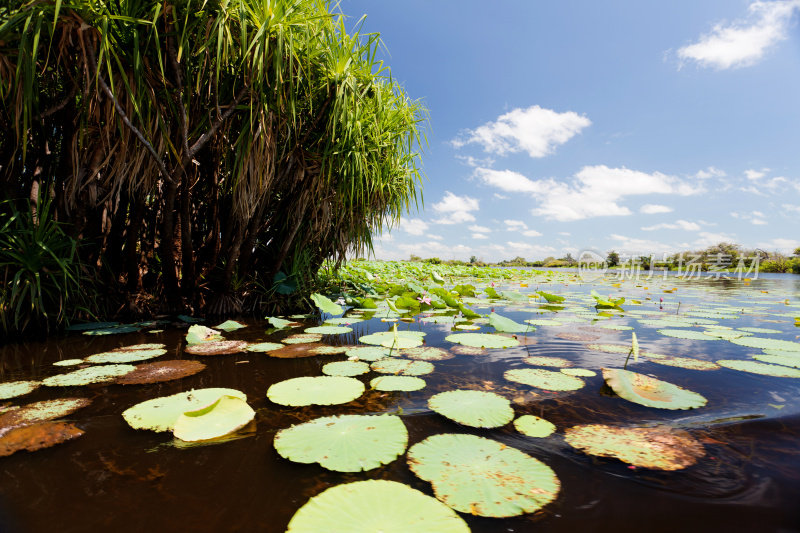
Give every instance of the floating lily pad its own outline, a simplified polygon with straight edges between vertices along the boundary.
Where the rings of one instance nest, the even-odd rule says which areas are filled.
[[[519,341],[513,338],[494,334],[470,333],[458,333],[446,337],[445,340],[451,342],[471,347],[490,348],[507,348],[519,345]]]
[[[595,334],[587,333],[570,333],[565,332],[561,333],[557,333],[556,337],[566,340],[578,342],[591,342],[596,340],[600,338],[600,336]]]
[[[380,344],[382,347],[389,348],[393,350],[414,348],[422,345],[423,342],[421,338],[410,338],[396,337],[394,338],[388,339]]]
[[[304,329],[305,333],[312,334],[331,335],[335,335],[347,333],[354,331],[352,328],[343,326],[318,326],[316,327],[311,327]]]
[[[334,315],[339,315],[343,313],[344,309],[339,305],[323,295],[317,293],[313,293],[310,297],[317,307],[324,313],[328,313]]]
[[[425,380],[421,378],[412,376],[399,376],[390,375],[386,376],[380,376],[375,378],[370,381],[370,387],[376,390],[383,391],[413,391],[420,390],[426,386]]]
[[[378,346],[382,346],[389,342],[390,346],[394,341],[395,337],[395,332],[391,331],[386,331],[363,336],[359,338],[359,341],[363,343]],[[407,339],[415,342],[414,346],[405,346],[408,348],[412,348],[421,345],[425,334],[424,332],[410,331],[397,331],[396,334],[399,339]],[[402,346],[395,346],[395,348],[399,348]]]
[[[345,325],[347,326],[364,321],[364,319],[351,316],[346,317],[336,318],[329,318],[325,320],[325,324],[334,325]]]
[[[236,330],[247,327],[246,325],[233,320],[228,320],[214,327],[227,332]]]
[[[116,364],[143,361],[164,355],[168,350],[162,348],[160,349],[124,350],[105,352],[92,355],[85,358],[85,362],[93,364],[100,364],[111,363]]]
[[[476,331],[481,329],[481,326],[477,325],[469,324],[466,323],[462,324],[457,324],[454,328],[458,330],[469,331]]]
[[[153,350],[164,349],[165,345],[162,343],[142,343],[144,344],[139,344],[123,346],[114,349],[113,352],[136,352],[144,350]]]
[[[309,352],[315,355],[333,355],[344,354],[352,346],[340,346],[322,345],[310,347]]]
[[[572,366],[572,362],[564,358],[544,356],[531,356],[524,359],[525,363],[530,365],[563,368]]]
[[[348,348],[345,353],[349,358],[364,361],[376,361],[399,353],[395,350],[393,351],[387,348],[376,346],[358,346],[356,347]]]
[[[83,335],[94,336],[102,336],[120,334],[132,333],[140,331],[141,328],[133,326],[125,325],[116,326],[102,329],[94,329],[83,332]]]
[[[112,328],[121,324],[118,322],[92,322],[88,323],[75,324],[71,325],[66,328],[67,331],[84,331],[104,329]]]
[[[393,374],[413,376],[429,374],[434,371],[434,365],[427,361],[401,359],[397,358],[384,358],[372,363],[371,367],[374,371],[386,374]]]
[[[632,465],[644,468],[672,471],[682,469],[695,464],[705,453],[703,446],[687,432],[666,427],[635,427],[631,428],[617,427],[599,424],[574,426],[565,430],[565,440],[572,446],[588,454],[605,457],[613,457]]]
[[[52,446],[78,437],[84,434],[84,431],[69,423],[49,421],[13,428],[0,436],[0,457],[8,456],[20,450],[34,451]]]
[[[281,358],[294,358],[313,357],[319,355],[315,350],[326,345],[318,343],[298,343],[300,344],[285,345],[278,349],[267,352],[270,357]]]
[[[603,324],[598,327],[605,329],[619,331],[629,331],[634,329],[633,327],[625,325],[617,324]]]
[[[729,342],[739,345],[754,348],[792,352],[800,352],[800,343],[782,340],[759,337],[743,337],[741,338],[733,339]]]
[[[234,396],[246,402],[246,395],[238,390],[225,388],[207,388],[193,390],[163,397],[156,398],[134,405],[123,412],[122,416],[133,429],[145,429],[159,432],[172,431],[177,420],[183,413],[207,406],[215,402],[222,396]]]
[[[294,327],[300,325],[296,322],[291,321],[283,319],[276,317],[266,317],[270,325],[277,329],[281,329],[290,327]]]
[[[53,363],[53,366],[66,367],[79,365],[84,363],[84,359],[67,359],[59,361]]]
[[[358,361],[338,361],[325,364],[322,368],[323,373],[330,376],[354,376],[364,374],[370,371],[370,367],[367,363]]]
[[[274,440],[275,449],[283,458],[302,463],[319,463],[322,467],[339,472],[356,472],[370,470],[391,462],[404,453],[408,442],[408,432],[400,417],[392,415],[343,415],[320,418],[282,430],[277,433]]]
[[[752,335],[752,333],[744,332],[736,330],[730,329],[718,329],[714,328],[716,329],[704,330],[702,333],[709,336],[715,337],[726,340],[730,340],[747,336]]]
[[[323,531],[332,531],[333,524],[338,532],[368,532],[469,533],[469,529],[465,522],[450,508],[433,498],[404,484],[385,480],[369,480],[350,483],[333,487],[312,498],[298,510],[289,523],[287,533],[317,533]]]
[[[484,348],[480,347],[465,346],[461,345],[457,345],[450,348],[450,351],[455,354],[464,355],[475,356],[480,355],[484,355],[488,352]]]
[[[257,352],[261,353],[268,352],[279,349],[284,347],[284,345],[280,343],[266,342],[261,343],[249,344],[245,349],[250,352]]]
[[[708,402],[702,395],[665,381],[641,374],[621,369],[602,368],[602,372],[607,385],[619,396],[629,401],[645,406],[671,410],[700,408]]]
[[[665,357],[654,359],[652,362],[663,365],[701,371],[717,370],[721,367],[713,362],[693,358],[665,356]]]
[[[35,390],[41,386],[41,382],[35,381],[14,381],[12,382],[0,383],[0,400],[3,400],[13,398],[27,394]]]
[[[514,412],[508,399],[494,393],[474,390],[454,390],[440,393],[433,396],[428,400],[428,408],[460,424],[472,427],[487,428],[495,428],[508,424],[514,417]]]
[[[68,415],[90,404],[91,400],[84,398],[65,398],[61,399],[48,400],[31,403],[18,408],[15,408],[0,414],[0,435],[13,428],[55,419]]]
[[[42,384],[46,386],[79,386],[96,383],[108,382],[135,370],[136,366],[123,364],[108,365],[84,368],[65,374],[51,376],[42,380]]]
[[[509,517],[537,511],[555,499],[560,489],[560,483],[554,472],[545,464],[516,449],[496,441],[468,434],[438,434],[430,437],[410,448],[407,455],[409,467],[416,475],[432,484],[436,497],[457,511],[487,517]]]
[[[632,352],[632,345],[616,344],[587,344],[586,347],[592,350],[626,355]],[[651,359],[659,359],[667,356],[664,355],[647,351],[640,351],[640,356],[645,356]]]
[[[267,397],[273,402],[281,405],[290,406],[325,405],[333,405],[347,403],[359,397],[364,392],[365,388],[362,382],[355,378],[338,376],[317,376],[313,377],[301,377],[289,379],[274,384],[267,390]]]
[[[577,377],[554,371],[539,369],[520,368],[507,370],[503,375],[507,380],[551,391],[566,391],[577,390],[581,388],[585,385],[584,381]]]
[[[521,433],[527,436],[541,438],[549,436],[556,430],[556,426],[549,421],[533,415],[523,415],[514,420],[514,427]]]
[[[190,345],[185,348],[186,352],[196,355],[207,356],[230,354],[239,353],[245,351],[249,345],[246,341],[234,340],[219,340],[215,341],[208,341],[197,344]]]
[[[763,362],[796,368],[800,368],[800,357],[791,355],[771,354],[766,353],[762,354],[753,355],[753,358]]]
[[[579,368],[563,368],[559,371],[567,375],[578,377],[592,377],[598,375],[595,371],[587,369]]]
[[[322,340],[322,334],[305,333],[300,334],[296,334],[286,337],[280,341],[286,344],[293,344],[316,343]]]
[[[659,329],[657,333],[670,337],[691,340],[702,340],[706,341],[713,340],[719,340],[719,338],[714,336],[706,335],[701,331],[686,330],[678,329]]]
[[[489,320],[489,324],[499,332],[516,333],[525,332],[534,329],[524,324],[521,324],[496,313],[491,313],[488,318]]]
[[[770,364],[752,361],[740,360],[718,360],[717,364],[724,367],[735,370],[757,374],[776,377],[781,377],[800,378],[800,369],[792,368],[779,365]]]
[[[772,334],[778,334],[783,333],[779,330],[770,328],[750,327],[743,327],[738,330],[751,333]]]
[[[255,416],[255,411],[248,405],[246,401],[237,396],[223,395],[211,404],[197,410],[187,411],[181,414],[174,423],[173,432],[174,436],[180,440],[192,442],[213,439],[232,433],[248,424]]]
[[[420,347],[403,350],[402,355],[411,359],[427,361],[435,361],[451,359],[455,356],[446,350],[437,347],[423,346],[425,347]]]
[[[199,325],[193,325],[189,327],[186,336],[187,345],[192,345],[210,341],[221,340],[222,337],[219,331]]]
[[[556,320],[550,319],[530,319],[524,321],[527,323],[536,326],[560,326],[564,324]]]
[[[135,370],[127,374],[116,379],[117,383],[122,385],[143,384],[163,382],[170,381],[196,374],[206,368],[206,365],[197,361],[187,360],[169,360],[138,365]]]

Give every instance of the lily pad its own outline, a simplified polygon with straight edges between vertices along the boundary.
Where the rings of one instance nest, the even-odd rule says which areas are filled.
[[[493,312],[489,316],[489,324],[499,332],[516,333],[525,332],[534,329],[529,326],[514,321],[508,318]]]
[[[207,356],[230,354],[243,352],[247,349],[248,345],[247,341],[233,340],[218,340],[214,341],[208,341],[197,344],[190,345],[185,348],[185,352],[196,355]]]
[[[387,342],[391,344],[395,337],[395,332],[391,331],[386,331],[363,336],[359,338],[359,341],[365,344],[378,346],[382,346]],[[398,338],[412,340],[417,343],[413,346],[406,346],[410,348],[421,345],[425,334],[424,332],[412,331],[397,331],[396,333]],[[395,346],[395,348],[399,348],[401,346]]]
[[[494,334],[470,333],[457,333],[446,337],[445,340],[451,342],[471,347],[488,348],[507,348],[519,345],[519,341],[513,338]]]
[[[733,339],[729,342],[739,345],[754,348],[792,352],[800,352],[800,343],[783,340],[759,337],[743,337],[741,338]]]
[[[579,368],[563,368],[559,371],[567,375],[578,377],[593,377],[597,375],[595,371],[587,369]]]
[[[135,405],[124,411],[122,415],[126,422],[134,429],[145,429],[159,432],[172,431],[175,423],[183,413],[207,406],[217,401],[221,396],[234,396],[246,402],[246,395],[238,390],[225,388],[206,388],[193,390],[163,397],[155,398]]]
[[[560,483],[554,472],[545,464],[516,449],[496,441],[468,434],[438,434],[430,437],[410,448],[407,455],[409,467],[416,475],[432,484],[436,497],[457,511],[487,517],[509,517],[537,511],[555,499],[560,489]]]
[[[724,367],[735,370],[757,374],[776,377],[781,377],[800,378],[800,369],[793,368],[777,365],[752,361],[738,360],[718,360],[717,364]]]
[[[564,324],[556,320],[550,319],[530,319],[524,321],[527,323],[536,326],[560,326]]]
[[[266,317],[270,325],[277,329],[281,329],[294,326],[299,325],[298,323],[276,317]]]
[[[187,345],[192,345],[210,341],[221,340],[222,337],[219,331],[200,325],[193,325],[189,327],[186,336]]]
[[[205,369],[206,365],[197,361],[187,360],[169,360],[138,365],[135,370],[127,374],[116,379],[117,384],[126,385],[156,383],[170,381],[196,374]]]
[[[451,348],[450,351],[455,354],[473,356],[484,355],[488,352],[484,348],[480,347],[476,347],[460,345],[456,345]]]
[[[364,361],[376,361],[393,355],[397,355],[398,351],[378,346],[358,346],[347,349],[345,353],[349,358]]]
[[[572,362],[564,358],[545,356],[531,356],[524,359],[524,363],[534,366],[542,366],[564,368],[572,366]]]
[[[85,358],[84,361],[93,364],[100,364],[111,363],[116,364],[143,361],[164,355],[168,350],[162,348],[160,349],[124,350],[105,352],[92,355]]]
[[[267,390],[267,397],[274,403],[287,406],[330,405],[342,404],[347,403],[359,397],[364,392],[365,388],[362,382],[355,378],[338,376],[311,376],[288,379],[274,384]]]
[[[375,378],[370,381],[370,387],[379,391],[404,391],[409,392],[423,389],[426,385],[425,380],[421,378],[412,376],[400,376],[389,375],[385,376],[380,376]]]
[[[107,328],[99,329],[94,329],[83,332],[83,335],[94,336],[102,336],[131,333],[139,332],[141,328],[135,326],[127,325],[120,325]]]
[[[738,330],[751,333],[772,334],[778,334],[783,333],[779,330],[770,328],[750,327],[743,327]]]
[[[474,390],[454,390],[440,393],[433,396],[428,400],[428,407],[439,414],[460,424],[472,427],[485,428],[494,428],[506,425],[514,419],[514,412],[508,399],[494,393]]]
[[[402,355],[411,359],[427,361],[435,361],[451,359],[455,356],[446,350],[437,347],[423,346],[425,347],[420,347],[403,350]]]
[[[556,430],[556,426],[549,421],[533,415],[523,415],[514,420],[514,427],[521,433],[527,436],[541,438],[549,436]]]
[[[641,374],[621,369],[602,368],[602,372],[607,385],[618,395],[624,399],[645,406],[672,410],[700,408],[708,402],[702,395],[665,381]]]
[[[507,370],[503,375],[507,380],[551,391],[566,391],[577,390],[581,388],[585,385],[584,381],[577,377],[554,371],[539,369],[520,368]]]
[[[261,353],[268,352],[279,349],[284,347],[284,345],[280,343],[266,342],[259,343],[249,344],[245,349],[250,352],[257,352]]]
[[[46,386],[79,386],[112,381],[119,377],[135,370],[136,366],[123,364],[108,365],[84,368],[65,374],[51,376],[42,380],[42,384]]]
[[[345,311],[342,307],[323,295],[317,293],[313,293],[310,297],[316,306],[324,313],[328,313],[334,315],[339,315]]]
[[[13,382],[0,383],[0,400],[3,400],[13,398],[27,394],[35,390],[41,386],[41,382],[35,381],[13,381]]]
[[[706,371],[713,370],[717,370],[721,367],[714,362],[685,357],[679,357],[665,356],[661,358],[653,359],[653,363],[669,366],[694,370]]]
[[[66,367],[79,365],[84,363],[84,359],[78,359],[72,358],[74,359],[67,359],[54,362],[52,366]]]
[[[396,358],[384,358],[372,363],[371,369],[379,373],[404,375],[413,376],[423,375],[431,373],[434,369],[434,365],[427,361],[411,360]]]
[[[309,352],[315,355],[335,355],[344,354],[352,346],[340,346],[322,345],[318,345],[320,346],[310,347]]]
[[[632,465],[644,468],[672,471],[682,469],[695,464],[705,453],[703,445],[685,431],[662,426],[658,427],[617,427],[599,424],[574,426],[565,430],[565,440],[572,446],[588,454],[605,457],[613,457]]]
[[[316,327],[311,327],[304,329],[305,333],[312,334],[331,335],[335,335],[347,333],[354,331],[352,328],[343,326],[318,326]]]
[[[67,331],[85,331],[112,328],[121,324],[118,322],[93,322],[89,323],[85,323],[75,324],[71,325],[66,328]]]
[[[247,327],[246,325],[233,320],[228,320],[214,327],[218,329],[228,332]]]
[[[468,525],[453,510],[430,496],[401,483],[385,480],[367,480],[335,486],[312,498],[298,510],[289,523],[287,533],[315,533],[334,530],[344,532],[364,532],[368,531],[430,533],[469,533]]]
[[[183,441],[195,442],[217,438],[233,432],[243,427],[255,418],[255,411],[248,405],[246,401],[237,396],[223,395],[211,404],[197,410],[187,411],[181,414],[174,423],[173,432],[174,436]]]
[[[322,334],[306,333],[296,334],[287,337],[281,340],[284,344],[293,344],[316,343],[322,340]]]
[[[349,317],[333,318],[329,318],[325,320],[325,324],[330,325],[343,325],[347,326],[364,321],[364,319],[353,316],[347,316]]]
[[[325,346],[324,344],[316,343],[298,343],[300,344],[285,345],[278,349],[267,352],[270,357],[289,359],[287,358],[295,358],[312,357],[320,355],[313,350]]]
[[[0,435],[16,427],[24,426],[55,419],[68,415],[90,404],[92,400],[85,398],[61,398],[63,399],[48,400],[31,403],[18,408],[15,408],[0,414]]]
[[[386,415],[344,415],[320,418],[279,431],[274,438],[275,449],[283,458],[302,463],[318,463],[326,469],[341,472],[357,472],[370,470],[391,462],[404,453],[408,442],[408,431],[399,416]]]
[[[358,361],[338,361],[325,364],[322,368],[323,373],[330,376],[354,376],[364,374],[370,371],[370,367],[367,363]]]
[[[84,434],[84,431],[69,423],[49,421],[14,428],[3,434],[0,438],[0,457],[8,456],[20,450],[34,451],[52,446],[78,437]]]
[[[766,363],[774,364],[796,368],[800,368],[800,357],[791,355],[773,354],[766,353],[764,354],[759,354],[753,355],[753,358]]]
[[[719,340],[719,337],[710,336],[705,334],[701,331],[686,330],[678,329],[659,329],[658,332],[663,335],[675,338],[691,340],[702,340],[706,341],[713,340]]]
[[[384,341],[380,344],[382,347],[389,348],[393,350],[414,348],[422,345],[423,342],[421,338],[411,338],[395,337]]]

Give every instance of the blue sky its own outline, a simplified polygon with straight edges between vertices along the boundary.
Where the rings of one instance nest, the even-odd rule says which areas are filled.
[[[787,253],[800,244],[800,0],[767,1],[561,2],[442,0],[343,0],[339,6],[353,24],[365,13],[364,32],[380,32],[385,46],[383,54],[394,76],[412,98],[423,100],[429,111],[428,144],[423,155],[425,206],[404,216],[400,224],[376,240],[375,256],[380,259],[407,259],[412,253],[420,256],[494,261],[521,256],[530,260],[590,250],[643,254],[702,248],[723,240]]]

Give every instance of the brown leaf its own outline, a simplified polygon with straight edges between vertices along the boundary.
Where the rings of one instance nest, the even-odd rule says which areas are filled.
[[[70,423],[47,421],[12,429],[0,437],[0,456],[7,456],[21,450],[34,451],[67,441],[83,435],[84,431]]]
[[[197,361],[189,360],[168,360],[159,362],[147,363],[138,365],[134,371],[116,379],[116,383],[125,385],[154,383],[169,381],[178,379],[198,373],[206,368],[206,365]]]

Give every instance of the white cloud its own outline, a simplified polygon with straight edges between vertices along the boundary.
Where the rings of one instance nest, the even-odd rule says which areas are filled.
[[[433,204],[433,209],[443,215],[441,218],[434,220],[435,223],[442,224],[456,224],[473,222],[477,219],[469,212],[479,210],[479,202],[477,199],[465,196],[459,196],[447,191],[440,202]]]
[[[765,214],[759,211],[753,211],[749,213],[732,212],[730,213],[731,217],[738,219],[743,220],[755,225],[766,225],[769,223],[763,219],[767,217]]]
[[[630,237],[618,234],[611,234],[610,237],[617,244],[612,248],[621,254],[635,256],[654,254],[664,254],[676,251],[675,247],[657,241]]]
[[[782,204],[782,208],[786,211],[792,211],[797,213],[800,214],[800,205]]]
[[[487,239],[489,238],[486,234],[480,233],[473,233],[472,236],[473,239]]]
[[[764,177],[769,169],[756,170],[754,169],[749,169],[744,171],[747,179],[752,181],[756,181]]]
[[[553,153],[556,147],[566,142],[592,123],[589,119],[572,111],[561,113],[535,105],[525,109],[517,108],[501,116],[494,122],[487,123],[473,130],[469,130],[462,136],[451,142],[457,148],[473,143],[482,144],[484,151],[502,156],[510,153],[525,152],[532,158],[540,158]]]
[[[443,240],[443,237],[439,235],[435,234],[427,234],[426,237],[432,239],[440,241]]]
[[[696,43],[680,48],[677,54],[682,63],[692,60],[702,67],[712,67],[720,70],[750,66],[758,62],[770,47],[785,39],[795,10],[800,8],[800,0],[782,0],[778,1],[755,1],[748,6],[748,19],[729,23],[717,23],[710,32],[702,36]]]
[[[693,195],[704,191],[703,186],[694,186],[676,177],[657,172],[650,174],[625,168],[610,168],[603,165],[583,167],[570,182],[558,181],[552,178],[537,180],[532,180],[514,171],[477,168],[474,175],[484,183],[509,192],[530,194],[539,201],[539,207],[532,210],[533,215],[543,216],[560,221],[571,221],[600,216],[619,216],[633,214],[628,208],[617,204],[623,197],[633,195],[664,194]]]
[[[409,219],[403,219],[400,224],[400,229],[412,235],[423,235],[429,227],[427,223],[422,220],[418,218],[413,218]]]
[[[506,219],[504,222],[508,231],[514,231],[527,230],[528,228],[526,224],[523,221]]]
[[[716,168],[710,165],[707,169],[698,171],[694,176],[699,179],[708,179],[714,177],[725,177],[726,173],[722,170]]]
[[[668,213],[673,211],[673,208],[667,206],[655,204],[645,204],[640,207],[640,212],[644,214],[653,214]]]
[[[498,193],[494,193],[493,196],[498,199],[504,200],[508,199],[508,196],[502,195]]]
[[[543,234],[535,230],[527,230],[522,232],[522,235],[528,237],[537,237],[542,235]]]
[[[571,236],[571,233],[569,232],[558,232],[559,235],[566,236]]]
[[[762,242],[758,244],[758,248],[768,251],[777,251],[781,253],[788,254],[792,253],[796,248],[800,247],[800,240],[781,238],[774,238],[771,240]]]
[[[481,233],[487,233],[491,232],[491,229],[487,227],[478,225],[472,225],[467,228],[471,231]]]
[[[689,222],[685,220],[678,220],[673,223],[663,223],[641,228],[641,230],[646,231],[650,231],[666,229],[677,229],[689,231],[698,231],[701,229],[699,225],[693,222]]]

